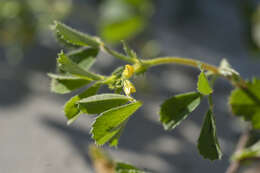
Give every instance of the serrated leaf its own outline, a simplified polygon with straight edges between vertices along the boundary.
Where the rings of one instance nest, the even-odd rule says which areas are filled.
[[[197,89],[201,94],[208,95],[212,93],[213,91],[213,90],[210,85],[208,80],[204,72],[202,71],[199,76],[197,85]]]
[[[120,127],[116,134],[108,141],[110,147],[117,147],[119,142],[119,139],[121,135],[122,134],[125,127],[128,121],[127,119],[124,123],[123,122],[121,126],[120,124]]]
[[[255,129],[260,129],[260,80],[258,79],[253,79],[253,81],[251,82],[247,82],[247,89],[245,90],[239,89],[241,88],[235,88],[237,89],[233,90],[229,98],[229,103],[231,107],[232,111],[235,115],[243,117],[243,119],[247,121],[251,121],[252,124]]]
[[[85,91],[73,97],[68,101],[66,103],[64,107],[65,116],[67,117],[67,124],[69,125],[75,121],[81,114],[79,107],[77,103],[79,101],[84,98],[89,97],[95,95],[98,91],[101,85],[101,83],[96,83],[90,87]]]
[[[126,55],[132,58],[137,58],[137,54],[131,49],[130,48],[126,43],[125,41],[122,41],[123,47],[124,50]]]
[[[251,146],[239,151],[233,154],[235,155],[232,156],[232,160],[240,161],[242,160],[256,158],[260,158],[260,141],[257,142]]]
[[[95,95],[78,101],[79,106],[82,112],[89,114],[98,114],[103,112],[114,107],[120,106],[124,104],[125,104],[131,100],[131,98],[124,95],[116,94],[102,94],[98,95]]]
[[[172,97],[168,99],[161,105],[160,114],[160,120],[162,123],[166,131],[167,130],[173,129],[185,119],[186,119],[189,114],[200,104],[201,100],[201,94],[197,92],[189,92],[191,93],[180,94]]]
[[[76,76],[89,80],[99,80],[102,78],[99,75],[89,72],[85,70],[80,67],[75,63],[70,60],[62,51],[61,53],[59,53],[57,61],[58,65],[59,68]]]
[[[221,151],[217,137],[216,130],[216,125],[214,116],[211,110],[209,110],[206,115],[205,114],[204,120],[200,134],[198,141],[198,148],[200,153],[203,157],[208,159],[213,160],[221,159],[222,155]]]
[[[97,117],[91,129],[92,137],[95,141],[97,145],[103,145],[108,142],[116,135],[120,132],[121,128],[124,124],[124,122],[128,120],[129,118],[142,104],[142,103],[138,101],[133,103],[132,103],[113,108],[108,110],[109,111],[104,112]]]
[[[48,76],[52,78],[51,83],[51,91],[57,93],[61,94],[65,94],[69,93],[86,85],[90,83],[91,81],[92,80],[83,79],[78,77],[72,76],[63,75],[53,74],[49,73]]]
[[[54,24],[54,29],[58,38],[58,39],[67,44],[74,46],[88,46],[97,47],[99,46],[99,42],[94,38],[96,37],[92,37],[84,33],[78,31],[68,26],[57,21],[55,21]]]
[[[144,173],[146,172],[142,171],[135,167],[131,165],[125,163],[119,162],[117,162],[116,165],[116,173]]]
[[[96,59],[96,57],[99,51],[99,49],[95,48],[82,48],[75,50],[68,53],[67,55],[71,61],[72,61],[76,64],[81,68],[85,70],[87,70],[92,66]]]

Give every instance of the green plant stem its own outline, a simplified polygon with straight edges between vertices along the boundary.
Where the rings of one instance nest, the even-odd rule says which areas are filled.
[[[238,80],[233,80],[233,78],[229,76],[224,76],[224,75],[220,73],[219,68],[213,65],[208,64],[200,61],[186,58],[176,57],[161,57],[153,59],[145,60],[142,61],[143,65],[141,64],[138,70],[140,71],[144,70],[141,68],[145,68],[145,69],[156,66],[164,64],[177,64],[189,66],[197,68],[201,68],[204,70],[212,72],[213,74],[221,76],[226,79],[230,81],[230,83],[236,87],[237,87],[244,91],[244,93],[248,95],[252,100],[256,101],[256,103],[260,104],[260,101],[258,97],[257,97],[249,90],[245,80],[241,77],[240,76]]]
[[[248,141],[250,137],[250,133],[249,130],[246,130],[241,136],[238,142],[235,152],[238,152],[244,149],[245,148]],[[227,169],[226,173],[237,173],[239,171],[240,165],[240,161],[232,161],[228,168]]]
[[[220,74],[218,69],[217,67],[200,61],[186,58],[176,57],[161,57],[157,58],[148,60],[146,60],[141,61],[149,67],[147,68],[151,67],[164,64],[178,64],[185,65],[197,68],[198,68],[200,64],[202,66],[200,67],[204,70],[210,71],[214,73],[215,74]]]
[[[212,72],[213,74],[221,76],[228,80],[235,86],[240,88],[244,90],[245,89],[247,88],[246,83],[240,76],[240,79],[237,81],[233,81],[232,78],[225,76],[220,73],[219,68],[213,65],[196,60],[191,59],[187,58],[175,57],[160,57],[158,58],[146,60],[143,60],[144,68],[148,68],[164,64],[177,64],[189,66],[196,68],[202,67],[201,68],[204,70]]]
[[[131,58],[120,53],[112,49],[111,49],[103,44],[101,44],[101,50],[102,50],[107,53],[117,58],[132,64],[136,63],[136,59],[132,58]]]

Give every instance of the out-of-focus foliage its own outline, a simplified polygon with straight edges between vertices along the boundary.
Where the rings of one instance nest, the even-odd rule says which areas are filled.
[[[143,171],[142,171],[135,167],[131,165],[124,163],[120,162],[116,162],[113,160],[111,158],[104,150],[94,145],[90,145],[89,148],[89,154],[91,158],[96,173],[148,173]]]
[[[131,38],[135,36],[144,30],[152,13],[152,0],[107,0],[100,6],[100,13],[101,15],[99,27],[101,37],[106,41],[112,43],[116,43],[122,40],[126,40]]]
[[[51,22],[55,19],[61,19],[65,17],[69,12],[71,8],[72,2],[71,0],[1,0],[0,3],[0,45],[5,48],[6,56],[10,63],[16,63],[22,56],[24,49],[33,43],[37,38],[43,42],[49,39],[46,36],[49,31],[48,27]]]
[[[257,142],[250,146],[233,154],[232,159],[235,160],[240,160],[238,161],[248,159],[260,158],[260,141],[257,141]]]
[[[244,120],[249,121],[251,122],[254,129],[260,129],[260,80],[256,78],[253,78],[252,82],[250,81],[247,82],[247,88],[246,90],[238,89],[233,90],[230,96],[229,101],[232,111],[235,115],[243,117]]]
[[[248,46],[251,52],[254,56],[259,56],[260,54],[260,3],[253,2],[252,0],[246,0],[248,1],[243,1],[243,3],[241,5],[243,12],[244,21],[247,40]]]

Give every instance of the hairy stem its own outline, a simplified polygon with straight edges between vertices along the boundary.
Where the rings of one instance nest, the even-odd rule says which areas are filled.
[[[217,67],[200,61],[186,58],[176,57],[160,57],[162,58],[158,58],[147,60],[142,61],[144,62],[142,63],[147,64],[148,67],[151,67],[164,64],[171,64],[169,63],[185,65],[197,68],[198,68],[200,65],[202,69],[205,70],[213,72],[215,74],[220,74],[218,69]]]

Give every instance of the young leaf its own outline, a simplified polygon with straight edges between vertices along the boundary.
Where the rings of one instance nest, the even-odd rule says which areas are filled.
[[[136,102],[117,107],[111,109],[99,115],[92,126],[91,133],[92,133],[92,137],[98,145],[103,145],[108,142],[116,135],[121,131],[121,127],[123,126],[125,121],[143,104],[140,101]]]
[[[51,83],[51,91],[56,93],[63,94],[69,93],[84,86],[85,85],[89,84],[91,81],[92,80],[83,79],[78,77],[54,74],[49,73],[48,76],[52,78]]]
[[[204,119],[203,125],[202,127],[198,141],[198,148],[201,155],[205,158],[212,160],[221,159],[222,155],[220,147],[218,141],[216,132],[216,128],[215,119],[213,114],[211,110],[209,110],[206,115]]]
[[[220,64],[219,71],[222,75],[227,76],[231,76],[235,77],[240,75],[239,74],[236,70],[234,70],[226,59],[222,59],[221,63]]]
[[[85,70],[87,70],[92,66],[96,59],[96,57],[99,51],[99,49],[95,48],[79,48],[79,49],[69,52],[67,55],[71,61],[72,61],[76,64],[81,68]]]
[[[199,76],[197,85],[197,89],[201,94],[208,95],[212,93],[213,91],[206,76],[204,72],[202,71]]]
[[[145,172],[140,170],[133,166],[125,163],[117,162],[116,165],[116,173],[145,173]]]
[[[100,44],[95,38],[81,32],[75,30],[68,26],[57,21],[55,21],[54,24],[54,29],[56,32],[58,39],[65,43],[66,43],[73,46],[86,46],[99,47],[99,43]]]
[[[85,91],[80,94],[77,95],[73,97],[65,104],[64,109],[65,115],[67,118],[68,119],[67,124],[69,125],[75,121],[79,116],[81,113],[78,105],[77,102],[84,98],[89,97],[95,95],[98,91],[101,85],[100,83],[97,83],[93,85]]]
[[[89,114],[98,114],[103,112],[114,107],[120,106],[124,104],[125,104],[131,100],[131,98],[124,95],[114,94],[99,94],[101,95],[97,95],[86,98],[79,101],[78,103],[82,112]]]
[[[200,104],[201,98],[201,94],[197,92],[189,92],[191,93],[180,94],[172,97],[168,99],[161,105],[160,114],[160,120],[163,124],[165,130],[168,130],[173,129],[185,119],[186,119],[189,114]]]
[[[59,53],[57,61],[58,65],[59,68],[76,76],[90,80],[99,80],[102,78],[99,75],[89,72],[83,69],[73,62],[62,52],[60,53]]]
[[[257,142],[251,146],[242,150],[239,151],[233,154],[235,155],[232,156],[232,160],[241,161],[239,160],[249,159],[256,158],[260,158],[260,141]]]
[[[130,57],[131,58],[137,58],[137,54],[131,49],[129,47],[126,43],[125,41],[122,41],[124,52],[125,50],[126,55]]]
[[[247,82],[247,89],[244,90],[237,88],[233,90],[229,98],[229,103],[231,107],[233,113],[238,116],[243,116],[244,120],[251,121],[252,124],[255,129],[260,129],[260,80],[258,79],[253,79],[253,81],[251,82]]]

